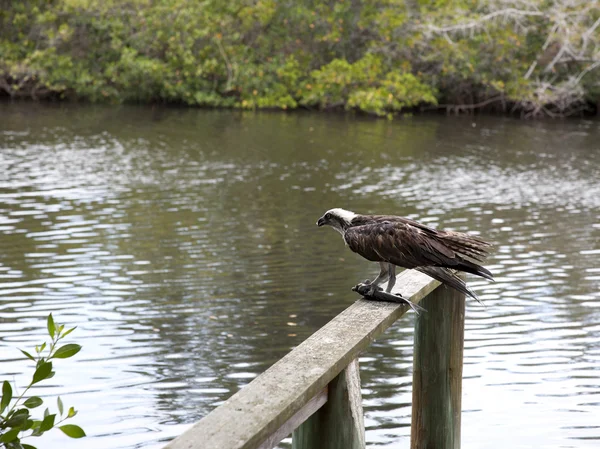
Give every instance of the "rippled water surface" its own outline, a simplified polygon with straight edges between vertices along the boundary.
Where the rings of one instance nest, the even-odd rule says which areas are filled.
[[[486,307],[470,301],[467,306],[463,400],[463,448],[594,448],[600,445],[600,121],[527,122],[498,118],[413,117],[390,122],[321,114],[265,114],[123,107],[58,107],[0,104],[0,375],[22,386],[29,380],[30,367],[17,348],[27,349],[44,339],[45,317],[52,311],[57,321],[79,326],[69,339],[84,345],[78,356],[56,363],[57,375],[37,389],[48,400],[57,394],[80,411],[74,422],[86,428],[88,449],[158,448],[229,397],[356,299],[349,287],[378,269],[350,252],[332,229],[316,229],[315,220],[327,209],[338,206],[362,212],[398,213],[441,227],[479,232],[498,243],[488,266],[496,275],[496,284],[470,279]],[[409,447],[413,315],[406,315],[360,358],[369,447]],[[54,431],[43,438],[39,446],[69,449],[82,446]]]

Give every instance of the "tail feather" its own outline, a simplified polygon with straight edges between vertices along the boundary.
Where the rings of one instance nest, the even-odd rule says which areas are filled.
[[[492,245],[479,237],[463,233],[450,231],[446,231],[443,235],[443,242],[445,246],[453,251],[457,256],[454,263],[446,265],[447,267],[480,276],[492,281],[494,280],[491,272],[479,264],[488,256]]]
[[[492,245],[479,237],[458,232],[446,231],[443,237],[443,241],[446,246],[460,255],[478,262],[482,262],[488,255]]]
[[[481,302],[477,296],[466,284],[462,279],[457,276],[450,270],[446,268],[429,266],[415,268],[419,271],[437,280],[442,283],[451,287],[466,295],[471,297],[481,303]]]
[[[481,266],[466,260],[461,260],[460,263],[452,267],[458,270],[480,276],[489,280],[494,281],[493,275],[490,271],[485,268]]]

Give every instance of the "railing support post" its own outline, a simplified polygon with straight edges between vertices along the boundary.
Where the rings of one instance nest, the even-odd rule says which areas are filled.
[[[316,412],[293,432],[293,449],[365,449],[365,433],[358,359],[354,359],[342,372],[328,384],[328,399],[325,405]]]
[[[465,295],[445,286],[440,286],[419,303],[427,310],[417,317],[415,325],[411,438],[411,449],[460,449],[462,376],[464,336],[465,302]]]

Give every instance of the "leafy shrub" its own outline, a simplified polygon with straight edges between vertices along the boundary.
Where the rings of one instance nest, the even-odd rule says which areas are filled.
[[[354,108],[378,115],[385,115],[390,112],[395,112],[425,103],[436,104],[435,91],[430,87],[421,82],[413,74],[394,70],[385,72],[382,58],[370,54],[352,64],[338,58],[322,68],[312,73],[313,84],[310,85],[310,93],[304,95],[304,103],[324,107],[345,105],[346,109]]]
[[[386,115],[422,104],[464,110],[495,103],[531,115],[566,115],[580,111],[588,103],[600,103],[600,89],[596,74],[600,67],[600,6],[592,2],[556,0],[541,2],[474,0],[382,0],[360,1],[338,0],[227,0],[161,0],[22,0],[4,3],[0,11],[0,96],[41,98],[71,98],[111,102],[166,102],[192,105],[248,108],[346,107],[378,115]]]
[[[14,397],[11,385],[6,379],[2,384],[2,394],[0,402],[0,446],[9,449],[35,449],[34,446],[21,442],[22,439],[41,436],[46,432],[57,427],[70,438],[80,438],[85,436],[84,432],[78,425],[61,423],[75,416],[78,412],[72,407],[66,409],[60,397],[56,398],[58,413],[51,413],[47,407],[41,417],[35,420],[29,411],[42,405],[44,401],[38,396],[30,396],[24,399],[31,388],[35,385],[54,376],[52,360],[69,358],[80,352],[81,346],[77,344],[68,344],[58,347],[58,343],[76,328],[65,330],[64,325],[55,323],[51,313],[47,319],[47,327],[50,338],[49,345],[45,342],[40,345],[36,345],[34,355],[26,351],[20,350],[26,357],[35,363],[35,369],[30,382],[18,397]]]

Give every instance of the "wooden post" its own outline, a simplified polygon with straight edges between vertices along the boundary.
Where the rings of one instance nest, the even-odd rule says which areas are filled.
[[[358,359],[354,359],[340,374],[331,381],[328,387],[328,398],[326,404],[301,425],[293,433],[292,449],[365,449],[365,434]]]
[[[465,302],[465,295],[446,286],[440,286],[419,303],[428,311],[417,316],[415,325],[411,438],[411,449],[460,449],[461,398],[464,336]]]

